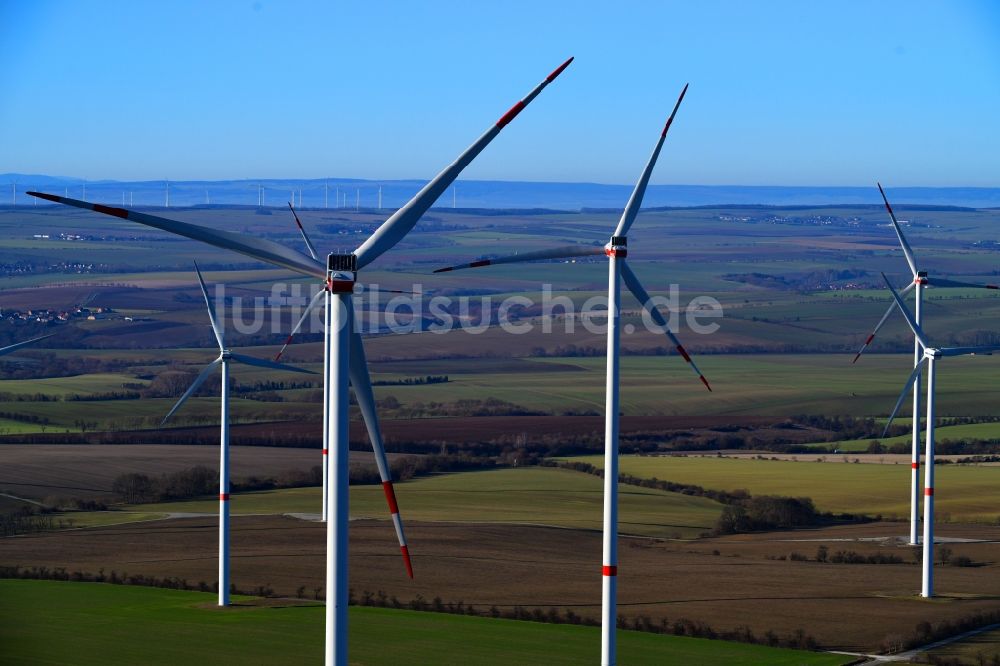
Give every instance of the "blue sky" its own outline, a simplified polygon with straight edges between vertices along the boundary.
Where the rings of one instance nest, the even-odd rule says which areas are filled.
[[[577,59],[465,172],[462,178],[617,183],[634,182],[683,83],[692,83],[652,180],[660,184],[871,185],[876,178],[895,186],[1000,186],[1000,2],[626,2],[520,2],[300,2],[290,1],[136,2],[0,0],[0,171],[117,179],[208,179],[274,177],[430,178],[570,54]]]

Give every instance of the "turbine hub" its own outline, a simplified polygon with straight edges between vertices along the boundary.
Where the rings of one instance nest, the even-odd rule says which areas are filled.
[[[605,247],[605,254],[610,257],[619,257],[623,258],[627,256],[627,238],[624,236],[612,236],[610,242]]]

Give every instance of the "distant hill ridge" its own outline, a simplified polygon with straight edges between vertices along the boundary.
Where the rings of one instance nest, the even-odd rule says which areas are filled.
[[[377,209],[380,187],[383,209],[394,209],[406,202],[426,181],[417,180],[372,180],[332,177],[328,179],[253,179],[206,181],[169,181],[169,205],[176,207],[203,205],[259,205],[261,187],[265,207],[284,206],[294,196],[296,205],[308,208]],[[459,180],[454,191],[450,188],[435,204],[440,208],[478,209],[621,210],[633,188],[632,184],[614,184]],[[645,198],[646,208],[669,208],[730,205],[795,206],[882,205],[874,182],[871,187],[701,185],[650,185]],[[168,187],[166,180],[124,181],[105,180],[87,181],[77,178],[32,174],[0,173],[0,206],[12,205],[16,186],[18,206],[34,204],[24,192],[32,188],[82,199],[85,186],[88,200],[115,205],[165,206]],[[952,187],[887,187],[894,205],[978,208],[1000,208],[1000,188]]]

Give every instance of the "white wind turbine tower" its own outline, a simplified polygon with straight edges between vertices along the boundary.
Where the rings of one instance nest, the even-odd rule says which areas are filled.
[[[326,264],[275,242],[138,212],[36,192],[28,193],[41,198],[130,220],[240,253],[324,281],[326,313],[324,349],[328,367],[325,414],[335,474],[328,502],[327,540],[327,582],[325,664],[347,666],[348,542],[348,433],[349,417],[348,380],[353,382],[360,403],[372,394],[361,337],[353,328],[352,292],[359,271],[400,242],[421,217],[476,156],[550,83],[573,61],[571,57],[551,73],[526,96],[516,103],[448,166],[431,180],[408,202],[387,219],[373,234],[352,253],[327,255]],[[374,400],[369,408],[374,416]]]
[[[624,260],[627,253],[627,232],[637,216],[652,172],[669,129],[687,90],[685,85],[662,131],[659,139],[636,185],[619,222],[608,244],[603,248],[589,246],[560,248],[530,252],[439,269],[435,273],[500,264],[604,254],[608,256],[609,266],[607,368],[606,383],[603,548],[602,573],[602,666],[616,664],[616,626],[618,490],[619,380],[620,338],[620,305],[621,279],[674,344],[676,349],[710,392],[710,385],[668,326],[667,321],[652,302],[649,295]]]
[[[903,253],[912,275],[912,282],[901,291],[902,295],[914,289],[914,311],[915,321],[918,325],[922,325],[922,309],[923,291],[929,286],[941,288],[975,288],[998,289],[997,285],[969,283],[933,277],[929,277],[927,270],[919,270],[916,258],[903,233],[900,225],[881,185],[877,184]],[[919,520],[920,486],[919,470],[920,464],[920,422],[921,400],[920,395],[921,373],[920,369],[923,356],[923,348],[918,339],[914,336],[914,358],[915,376],[913,384],[912,405],[911,453],[910,530],[909,544],[916,546],[919,542]],[[897,306],[893,301],[854,358],[853,363],[857,362]],[[888,433],[888,423],[882,437]]]
[[[302,373],[315,374],[311,371],[235,353],[225,347],[223,329],[219,324],[200,270],[195,262],[199,284],[205,300],[213,332],[219,348],[219,356],[202,370],[191,385],[162,420],[162,427],[197,390],[217,368],[221,368],[220,466],[219,471],[219,544],[218,573],[218,606],[229,606],[230,575],[229,556],[230,529],[229,456],[229,362],[235,361],[251,366]]]
[[[407,546],[392,487],[390,468],[385,454],[374,406],[374,397],[372,393],[359,402],[364,420],[372,443],[381,480],[384,489],[409,577],[413,577],[412,569]],[[320,302],[324,290],[318,290],[314,295],[273,360],[277,362],[311,315],[314,309]],[[329,487],[329,467],[327,463],[328,447],[327,428],[324,427],[322,451],[323,488],[322,511],[322,521],[327,522],[327,502]],[[311,257],[318,260],[316,249],[300,220],[294,207],[289,201],[289,206],[300,234]],[[388,293],[413,293],[403,291],[383,290]],[[355,381],[352,375],[351,383],[353,387]],[[328,368],[324,367],[324,374],[328,373]]]
[[[882,276],[891,292],[895,303],[901,311],[923,350],[923,356],[909,377],[889,418],[890,424],[911,387],[918,380],[923,362],[927,363],[926,445],[925,458],[923,548],[921,597],[933,597],[933,582],[934,506],[935,496],[934,481],[935,381],[935,363],[940,358],[966,355],[989,354],[1000,350],[1000,345],[973,347],[933,347],[926,335],[883,273]]]

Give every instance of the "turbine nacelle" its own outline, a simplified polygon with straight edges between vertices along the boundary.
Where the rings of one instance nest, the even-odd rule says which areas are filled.
[[[627,256],[627,237],[623,236],[612,236],[608,244],[605,245],[605,254],[610,257],[613,256],[622,258]]]

